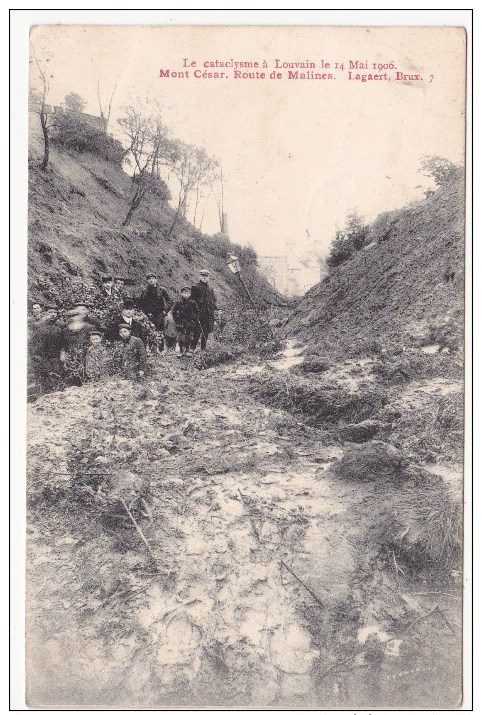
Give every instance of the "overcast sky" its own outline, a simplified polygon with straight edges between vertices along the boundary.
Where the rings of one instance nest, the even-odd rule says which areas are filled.
[[[48,60],[51,77],[50,103],[60,104],[67,92],[78,92],[87,102],[86,111],[98,115],[97,79],[106,95],[118,79],[112,129],[121,107],[136,98],[160,102],[165,123],[172,127],[173,136],[204,147],[222,162],[226,179],[225,202],[232,241],[252,244],[260,255],[288,254],[293,261],[309,247],[325,255],[337,226],[342,227],[347,211],[355,207],[367,219],[421,197],[428,182],[417,171],[421,155],[438,154],[460,163],[464,154],[464,33],[454,28],[219,27],[157,27],[46,26],[33,28],[30,40],[42,65]],[[183,57],[197,61],[199,67],[209,60],[268,61],[268,75],[277,59],[283,62],[314,61],[316,72],[335,72],[336,80],[234,79],[229,68],[229,80],[159,78],[159,69],[182,70]],[[348,80],[348,61],[393,63],[400,72],[422,75],[423,80],[410,82],[376,80],[369,82]],[[203,230],[211,233],[219,229],[214,204],[207,207]],[[331,69],[320,70],[320,59],[331,62]],[[344,62],[345,71],[332,68],[335,61]]]

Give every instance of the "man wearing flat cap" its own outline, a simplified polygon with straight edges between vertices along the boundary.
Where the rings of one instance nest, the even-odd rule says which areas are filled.
[[[214,327],[215,313],[217,309],[216,297],[214,292],[208,282],[210,273],[208,269],[204,268],[199,271],[200,280],[196,285],[192,286],[191,295],[191,299],[197,303],[199,310],[199,316],[198,327],[195,333],[191,348],[193,351],[197,345],[200,337],[201,339],[201,349],[205,350],[209,334],[213,332]]]
[[[180,350],[179,356],[185,355],[187,357],[192,357],[192,351],[191,346],[199,324],[199,311],[197,303],[191,299],[191,290],[189,286],[181,288],[181,298],[174,306],[172,313],[173,318],[176,328],[178,341]]]
[[[167,292],[163,287],[158,285],[158,281],[157,276],[153,273],[147,274],[147,287],[142,293],[140,299],[140,306],[144,312],[152,322],[160,335],[162,340],[163,334],[165,318],[171,306],[171,300]]]
[[[142,340],[131,335],[130,327],[123,322],[118,325],[119,334],[121,341],[120,364],[121,376],[132,379],[144,376],[147,366],[147,358],[144,344]]]
[[[113,289],[113,293],[118,297],[122,299],[125,297],[125,278],[120,276],[115,276],[114,279]]]

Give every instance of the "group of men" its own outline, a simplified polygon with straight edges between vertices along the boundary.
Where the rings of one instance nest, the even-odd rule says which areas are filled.
[[[89,314],[89,307],[86,302],[76,302],[66,313],[66,323],[62,326],[58,324],[59,311],[55,303],[43,305],[39,303],[32,304],[32,316],[29,322],[29,362],[38,395],[60,388],[69,358],[76,356],[86,377],[91,380],[98,379],[108,372],[110,354],[104,342],[115,344],[119,370],[125,377],[141,377],[145,374],[147,363],[145,344],[142,339],[142,324],[134,317],[136,309],[145,313],[157,335],[157,344],[162,346],[161,351],[176,347],[178,356],[191,358],[200,341],[201,351],[206,348],[208,337],[213,331],[217,309],[216,296],[209,283],[209,271],[204,268],[199,271],[199,282],[195,285],[181,287],[179,300],[173,302],[165,288],[159,284],[157,276],[153,273],[147,274],[147,285],[138,298],[127,297],[124,289],[125,280],[118,278],[116,284],[112,276],[105,276],[102,280],[101,300],[105,303],[113,299],[122,305],[119,314],[105,327]]]

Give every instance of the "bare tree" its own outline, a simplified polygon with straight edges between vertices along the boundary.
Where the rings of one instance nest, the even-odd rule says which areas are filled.
[[[186,218],[190,197],[194,192],[196,197],[194,215],[195,220],[199,202],[203,194],[203,188],[209,181],[209,177],[212,172],[214,164],[213,158],[209,157],[204,149],[179,141],[173,142],[173,149],[170,167],[179,184],[178,199],[175,214],[167,235],[170,236],[179,218]]]
[[[128,225],[134,213],[137,209],[145,196],[151,189],[160,177],[160,167],[165,164],[172,163],[173,143],[168,137],[169,131],[158,116],[144,114],[139,110],[131,106],[125,108],[126,116],[122,117],[118,121],[129,141],[128,154],[132,157],[134,165],[134,172],[132,178],[133,194],[127,214],[122,224],[124,226]]]
[[[105,133],[107,133],[107,131],[110,119],[113,99],[117,88],[118,82],[118,77],[116,81],[108,103],[104,105],[101,99],[100,86],[100,78],[98,78],[97,87],[97,94],[101,119]]]
[[[217,206],[218,216],[220,228],[220,232],[224,235],[226,227],[225,224],[224,197],[224,179],[222,165],[221,163],[216,163],[213,169],[210,181],[210,187]]]
[[[196,223],[199,206],[202,201],[205,197],[205,189],[211,182],[211,178],[218,162],[213,157],[209,157],[203,149],[199,149],[197,155],[198,168],[197,177],[193,192],[194,196],[193,224],[196,228]],[[199,229],[201,228],[206,202],[204,202],[203,209]]]
[[[55,121],[53,117],[53,113],[48,111],[47,99],[50,87],[50,80],[53,75],[49,76],[40,64],[33,48],[32,49],[33,57],[38,70],[41,87],[39,92],[32,91],[30,95],[31,103],[39,115],[44,141],[44,154],[41,166],[42,171],[46,170],[49,162],[50,146],[50,128],[54,125]]]

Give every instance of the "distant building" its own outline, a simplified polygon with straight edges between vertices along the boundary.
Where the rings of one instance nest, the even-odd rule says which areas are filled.
[[[288,266],[286,256],[258,256],[258,263],[259,271],[263,277],[265,277],[268,282],[281,293],[287,295]]]
[[[291,257],[289,263],[287,255],[269,256],[258,256],[258,263],[260,272],[272,286],[276,288],[280,293],[289,296],[302,295],[314,285],[320,281],[322,277],[322,272],[320,268],[320,260],[315,256],[311,254],[310,255],[298,257]]]

